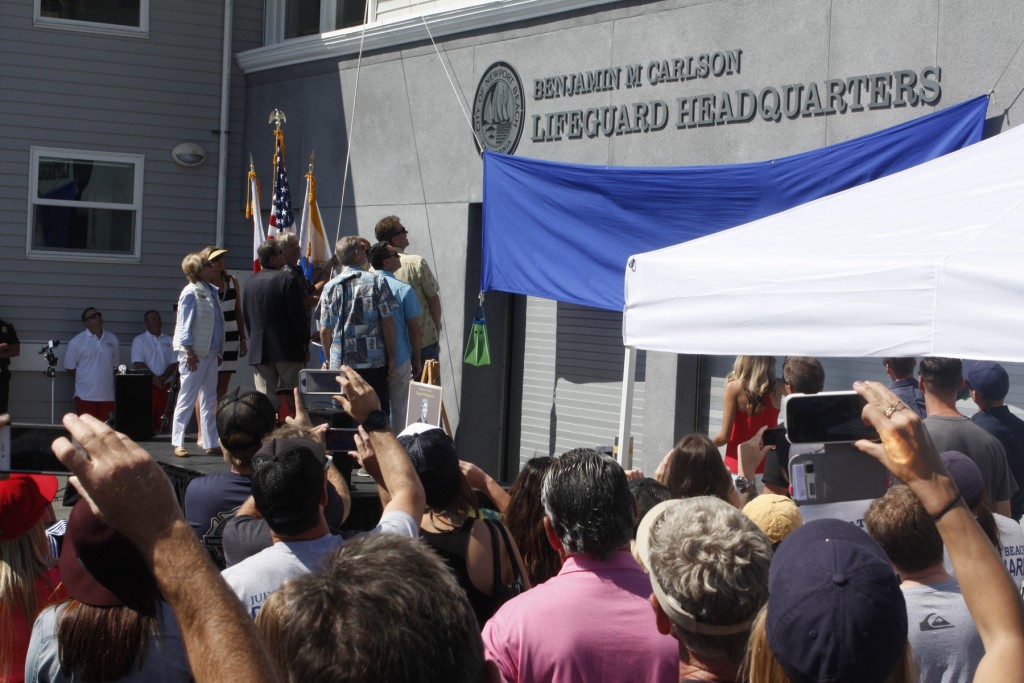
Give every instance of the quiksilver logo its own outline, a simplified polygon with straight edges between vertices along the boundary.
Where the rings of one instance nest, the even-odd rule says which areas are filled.
[[[476,90],[473,109],[473,126],[484,149],[496,152],[510,154],[515,151],[522,133],[525,115],[524,93],[519,76],[512,66],[504,62],[495,62],[485,71]]]
[[[931,613],[922,620],[919,625],[921,631],[940,630],[955,627],[943,617],[935,613]]]

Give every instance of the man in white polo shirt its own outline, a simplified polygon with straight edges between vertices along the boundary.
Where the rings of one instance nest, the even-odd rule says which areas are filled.
[[[152,414],[154,431],[159,432],[163,415],[165,411],[170,388],[177,365],[177,356],[172,350],[172,338],[162,332],[162,318],[157,310],[149,310],[144,315],[144,323],[146,331],[132,339],[131,360],[135,368],[149,371],[152,375]]]
[[[69,342],[64,360],[65,367],[75,380],[75,402],[77,415],[89,414],[103,421],[107,421],[114,410],[114,368],[119,364],[119,341],[115,334],[103,330],[102,314],[92,306],[82,311],[81,318],[86,328]]]

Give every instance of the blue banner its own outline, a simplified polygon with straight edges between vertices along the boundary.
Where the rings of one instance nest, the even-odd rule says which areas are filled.
[[[629,255],[662,248],[731,228],[920,164],[981,140],[988,97],[983,96],[872,134],[816,150],[771,161],[734,165],[691,167],[605,167],[559,163],[485,152],[481,289],[523,294],[611,310],[622,310],[624,303],[624,273]]]

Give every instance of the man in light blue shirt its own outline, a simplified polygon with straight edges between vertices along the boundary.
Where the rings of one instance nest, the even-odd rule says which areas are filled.
[[[420,346],[421,336],[419,319],[422,310],[412,287],[394,276],[394,272],[402,266],[397,251],[388,242],[380,242],[370,248],[369,257],[371,265],[385,280],[398,305],[392,312],[395,329],[395,371],[389,383],[389,393],[391,405],[391,423],[397,432],[406,426],[409,388],[411,380],[420,376],[421,368]]]

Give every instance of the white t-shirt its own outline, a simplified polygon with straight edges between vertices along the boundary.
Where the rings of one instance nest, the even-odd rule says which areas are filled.
[[[999,514],[993,513],[1000,539],[1001,550],[999,554],[1005,565],[1018,590],[1024,585],[1024,528],[1018,523],[1012,519]],[[955,576],[948,552],[945,548],[943,561],[946,571]]]
[[[316,571],[325,556],[344,544],[342,537],[329,534],[316,539],[303,541],[278,541],[268,548],[223,571],[222,576],[243,603],[247,612],[254,618],[270,594],[279,589],[285,581]],[[393,511],[384,513],[379,524],[371,533],[392,533],[414,538],[418,536],[418,526],[415,520],[405,512]]]
[[[83,330],[69,342],[64,359],[65,369],[75,370],[75,397],[85,401],[115,401],[115,395],[113,370],[119,363],[120,351],[118,338],[112,333],[104,331],[102,337],[98,338],[88,330]]]
[[[131,351],[131,360],[132,364],[140,362],[145,364],[154,375],[163,375],[169,365],[177,363],[177,356],[172,350],[172,337],[162,333],[158,336],[152,334],[147,331],[137,336],[133,339]]]
[[[1000,554],[1019,591],[1024,582],[1024,530],[1019,523],[1012,519],[999,514],[994,514],[995,519],[1000,538],[1002,549]]]

